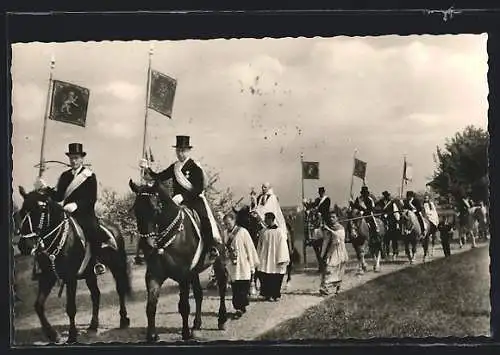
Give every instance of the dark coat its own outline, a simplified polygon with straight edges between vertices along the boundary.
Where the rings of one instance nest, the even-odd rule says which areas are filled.
[[[315,201],[314,203],[314,207],[318,208],[318,210],[320,213],[323,219],[323,221],[327,221],[328,220],[329,212],[330,214],[331,201],[329,197],[326,197],[324,201],[320,204],[321,198],[318,197]]]
[[[77,206],[77,208],[72,215],[80,222],[80,220],[91,218],[96,218],[95,209],[95,204],[97,200],[97,180],[96,176],[94,173],[89,177],[68,196],[64,202],[66,204],[74,202]],[[63,201],[66,190],[73,180],[74,176],[71,169],[62,173],[59,179],[54,196],[54,200],[61,202]],[[81,168],[78,174],[81,174],[84,168]]]
[[[417,198],[412,198],[411,201],[411,203],[409,199],[405,199],[404,202],[404,208],[407,209],[412,210],[416,209],[417,212],[422,212],[423,210],[422,202]]]
[[[173,179],[173,189],[174,195],[181,194],[186,204],[193,202],[197,202],[200,198],[199,195],[204,191],[205,183],[204,173],[201,167],[191,159],[188,159],[181,170],[193,186],[192,191],[187,190],[178,183],[175,177],[174,170],[174,164],[172,164],[166,169],[156,174],[152,174],[161,181],[165,181],[169,179]]]
[[[355,208],[362,211],[366,214],[368,213],[369,214],[374,212],[376,206],[376,202],[375,201],[371,196],[367,196],[366,198],[362,196],[358,196],[360,197],[357,197],[353,204]],[[364,203],[364,207],[362,203],[362,201]]]

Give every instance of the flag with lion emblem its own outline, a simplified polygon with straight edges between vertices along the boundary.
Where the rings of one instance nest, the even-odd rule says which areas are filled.
[[[175,94],[177,82],[176,80],[162,73],[155,70],[151,70],[150,87],[150,96],[149,103],[148,107],[167,117],[172,118],[173,105]]]
[[[85,127],[86,123],[86,117],[90,94],[89,89],[70,83],[58,80],[53,80],[53,84],[49,119],[53,120]]]
[[[319,179],[319,162],[308,162],[304,161],[303,163],[302,161],[303,175],[302,173],[303,179]]]

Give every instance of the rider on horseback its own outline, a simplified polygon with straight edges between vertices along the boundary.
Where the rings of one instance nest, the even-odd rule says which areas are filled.
[[[379,203],[380,208],[384,214],[383,215],[383,220],[387,227],[388,225],[390,216],[392,215],[395,219],[397,222],[400,219],[399,210],[398,206],[388,191],[384,191],[382,194],[383,196]],[[398,228],[400,223],[396,223],[396,228]]]
[[[418,198],[416,198],[415,193],[412,191],[407,191],[406,198],[405,202],[404,200],[404,208],[412,211],[416,214],[422,233],[425,231],[423,217],[423,212],[422,214],[423,209],[422,204]]]
[[[362,186],[360,193],[360,196],[356,198],[355,202],[353,203],[353,207],[361,211],[364,216],[370,218],[365,218],[370,227],[372,233],[377,234],[381,233],[375,220],[374,212],[376,205],[375,200],[371,197],[367,186]]]
[[[172,164],[166,169],[158,173],[153,172],[150,168],[141,163],[141,167],[146,167],[146,172],[156,180],[164,181],[172,178],[174,194],[173,201],[178,205],[183,204],[189,208],[195,210],[200,219],[201,225],[201,237],[203,238],[212,260],[219,256],[217,245],[222,243],[220,234],[211,210],[203,193],[205,189],[206,178],[203,170],[198,163],[192,160],[189,156],[192,147],[189,142],[190,136],[176,136],[177,141],[175,147],[178,161]]]
[[[319,187],[318,191],[319,195],[319,196],[315,201],[312,207],[316,208],[321,215],[321,216],[323,223],[326,223],[330,218],[330,208],[331,202],[330,198],[326,195],[324,187]]]
[[[100,248],[106,239],[103,232],[99,230],[97,217],[95,213],[95,204],[97,200],[97,182],[96,175],[89,169],[83,166],[84,158],[86,154],[81,143],[70,143],[68,151],[66,154],[69,158],[71,168],[61,174],[53,196],[54,200],[62,204],[64,211],[72,215],[81,227],[85,236],[90,244],[91,252],[95,261],[94,272],[98,275],[105,273],[105,266],[98,261]],[[48,187],[41,178],[37,182],[37,188]]]

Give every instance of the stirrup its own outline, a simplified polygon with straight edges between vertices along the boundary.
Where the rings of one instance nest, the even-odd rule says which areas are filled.
[[[96,263],[94,266],[93,270],[95,275],[101,275],[105,273],[106,271],[106,267],[101,263]]]

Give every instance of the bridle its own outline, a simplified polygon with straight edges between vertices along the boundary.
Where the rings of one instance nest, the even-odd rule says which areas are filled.
[[[153,240],[153,247],[158,250],[159,253],[162,254],[165,248],[172,244],[179,232],[183,231],[183,224],[185,216],[185,211],[181,208],[178,212],[176,216],[168,226],[162,230],[159,230],[158,224],[156,220],[160,214],[163,209],[163,205],[161,199],[158,199],[159,193],[153,192],[146,192],[141,192],[135,194],[138,196],[147,197],[151,199],[152,197],[157,198],[159,207],[155,206],[151,203],[152,207],[155,211],[154,222],[155,230],[145,234],[138,233],[139,237],[141,238]],[[170,233],[175,230],[174,234]]]

